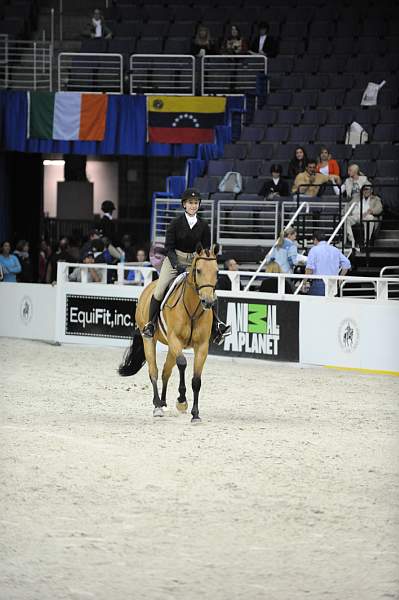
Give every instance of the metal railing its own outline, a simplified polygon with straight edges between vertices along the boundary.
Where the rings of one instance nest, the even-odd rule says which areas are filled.
[[[123,94],[123,59],[121,54],[105,53],[84,53],[64,52],[59,54],[58,59],[58,91],[102,92],[106,93]]]
[[[306,212],[302,211],[298,213],[298,217],[295,222],[298,234],[298,240],[301,246],[306,247],[311,242],[313,232],[322,231],[328,235],[336,229],[341,217],[340,208],[338,203],[326,202],[319,201],[315,202],[306,202],[307,206]],[[297,202],[282,202],[282,224],[284,228],[292,218],[297,209]]]
[[[217,229],[216,240],[221,245],[266,246],[273,242],[277,236],[279,202],[250,201],[237,201],[219,200],[216,207],[217,215]]]
[[[152,221],[152,229],[151,238],[152,242],[157,242],[164,243],[167,227],[174,218],[183,212],[180,199],[172,199],[156,198]],[[206,220],[210,227],[211,231],[211,243],[213,243],[214,235],[214,206],[212,200],[202,200],[199,214]]]
[[[31,41],[13,40],[9,39],[7,35],[0,35],[0,88],[7,89],[52,91],[52,75],[53,47],[50,42],[42,41]]]
[[[147,95],[151,94],[178,95],[195,95],[195,58],[190,55],[150,54],[133,54],[130,58],[130,94],[143,94]]]
[[[267,57],[259,55],[206,55],[201,58],[201,95],[239,95],[256,91],[256,83],[258,74],[267,74]]]
[[[399,300],[399,265],[395,266],[389,265],[382,268],[380,272],[380,278],[389,278],[388,285],[388,299]],[[391,273],[390,275],[387,273]]]

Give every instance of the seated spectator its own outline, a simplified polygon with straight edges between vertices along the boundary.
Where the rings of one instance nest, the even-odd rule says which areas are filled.
[[[347,207],[348,211],[351,206],[355,207],[348,217],[346,222],[347,226],[347,238],[352,247],[359,251],[359,247],[356,244],[352,226],[360,224],[361,220],[360,216],[362,210],[362,220],[370,223],[363,222],[364,234],[364,240],[367,241],[371,238],[383,212],[383,206],[380,197],[373,194],[373,190],[371,184],[367,183],[361,187],[360,195],[354,194]]]
[[[29,242],[25,240],[20,240],[17,244],[14,253],[17,257],[21,265],[21,272],[17,276],[17,281],[20,282],[29,283],[33,282],[33,278],[32,267],[30,259],[29,250]]]
[[[259,288],[260,292],[274,293],[278,292],[278,277],[271,277],[263,279]],[[280,265],[276,261],[272,261],[266,265],[265,272],[268,273],[281,273],[282,271]],[[292,288],[289,280],[285,278],[285,294],[292,294]]]
[[[260,195],[265,197],[269,200],[274,200],[280,197],[284,197],[289,195],[288,183],[282,179],[282,166],[278,164],[273,164],[270,169],[270,171],[272,178],[265,181],[265,182],[259,194]]]
[[[194,56],[203,56],[206,54],[210,54],[214,53],[214,45],[211,38],[210,32],[208,27],[201,25],[199,25],[197,29],[195,37],[192,43],[191,52]]]
[[[332,157],[327,147],[322,147],[320,150],[320,154],[318,159],[317,168],[317,172],[326,175],[336,175],[339,179],[338,183],[341,184],[340,175],[340,168],[338,162],[334,159]]]
[[[336,184],[340,177],[336,175],[324,175],[321,173],[317,173],[316,169],[317,161],[314,159],[308,159],[308,163],[304,172],[298,174],[295,179],[292,189],[293,194],[299,193],[301,195],[309,197],[316,197],[322,193],[322,186],[330,182]]]
[[[93,268],[94,269],[87,269],[87,283],[93,283],[101,282],[101,275],[99,271]],[[76,267],[68,277],[69,281],[82,282],[82,267]],[[95,260],[93,252],[88,252],[83,259],[83,264],[94,264]]]
[[[149,260],[153,268],[156,269],[157,273],[153,273],[153,279],[157,279],[162,266],[164,260],[167,255],[166,248],[158,244],[154,244],[156,245],[151,246],[149,254]]]
[[[73,257],[69,251],[69,242],[68,238],[64,237],[59,240],[57,250],[52,254],[48,264],[46,278],[47,283],[52,283],[56,282],[57,278],[57,266],[58,262],[66,262],[71,263],[75,262]]]
[[[89,238],[82,246],[80,250],[80,254],[79,258],[82,262],[87,253],[92,251],[93,241],[97,239],[99,239],[100,235],[98,230],[96,229],[91,229],[89,232]]]
[[[351,164],[348,168],[348,176],[345,180],[341,187],[341,191],[344,195],[344,196],[350,200],[354,200],[355,199],[360,200],[361,189],[365,184],[371,185],[366,175],[361,172],[359,166],[356,164]]]
[[[293,273],[294,268],[297,264],[298,261],[297,256],[298,252],[296,243],[295,242],[297,234],[296,230],[292,227],[289,227],[284,230],[282,230],[278,239],[267,258],[266,264],[270,264],[272,262],[277,262],[282,273]]]
[[[17,274],[21,273],[22,268],[17,256],[11,253],[11,245],[9,241],[4,241],[2,245],[0,257],[0,265],[2,270],[4,282],[17,282]]]
[[[128,273],[127,279],[131,284],[138,285],[144,285],[144,276],[140,270],[129,270]],[[139,248],[136,252],[135,260],[134,262],[138,263],[142,266],[150,266],[147,260],[147,253],[143,248]]]
[[[241,35],[240,31],[236,25],[231,25],[226,37],[223,42],[221,50],[221,54],[228,54],[237,55],[244,54],[248,51],[248,46],[246,41]]]
[[[46,276],[49,258],[50,258],[52,250],[50,245],[44,240],[41,240],[39,247],[39,261],[38,270],[39,274],[38,281],[40,283],[46,283]]]
[[[350,262],[345,255],[334,246],[326,242],[324,234],[321,232],[313,233],[313,241],[314,245],[309,252],[305,273],[316,275],[345,275],[351,267]],[[323,280],[312,280],[308,294],[318,296],[324,296],[325,292],[325,286]]]
[[[306,152],[303,147],[297,147],[294,154],[294,157],[290,160],[288,168],[288,174],[289,178],[294,179],[297,175],[305,170],[308,160]]]
[[[231,291],[232,287],[232,283],[230,277],[225,274],[221,274],[218,278],[216,289],[228,291]],[[237,272],[239,269],[239,265],[234,258],[230,258],[225,260],[224,265],[224,270],[233,272]],[[242,290],[242,285],[240,281],[240,290]]]
[[[265,22],[261,22],[258,26],[258,31],[256,36],[252,39],[249,52],[250,54],[261,55],[269,57],[275,57],[277,53],[277,42],[273,37],[269,35],[269,24]]]
[[[112,38],[112,32],[107,25],[101,12],[97,7],[93,12],[93,14],[83,34],[85,38],[86,37],[93,39],[103,38],[108,39]]]
[[[121,246],[117,248],[124,254],[124,261],[127,262],[135,262],[136,258],[136,254],[133,247],[132,240],[130,234],[124,234],[121,240]]]

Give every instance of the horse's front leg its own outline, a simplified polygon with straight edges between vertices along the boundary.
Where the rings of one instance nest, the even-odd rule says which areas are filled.
[[[162,383],[161,406],[167,406],[166,400],[167,388],[170,377],[174,366],[176,362],[176,359],[170,349],[169,349],[162,373]]]
[[[160,417],[164,416],[161,399],[158,392],[158,387],[157,383],[158,377],[158,371],[156,359],[156,341],[153,339],[144,339],[145,354],[148,365],[149,375],[150,379],[153,389],[153,406],[154,404],[153,415],[155,417]]]
[[[179,371],[180,378],[179,387],[179,396],[177,400],[176,406],[179,411],[183,412],[187,411],[188,406],[187,401],[186,395],[185,372],[187,365],[187,361],[183,353],[182,353],[177,357],[176,361]]]
[[[199,394],[201,387],[201,377],[204,364],[208,354],[208,339],[199,345],[194,346],[194,371],[192,381],[192,386],[194,398],[193,406],[191,411],[192,417],[191,422],[195,424],[200,422],[201,420],[199,416],[198,401],[199,403]]]

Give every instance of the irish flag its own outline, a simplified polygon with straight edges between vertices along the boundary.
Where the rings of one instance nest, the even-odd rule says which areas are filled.
[[[108,102],[108,97],[104,94],[93,94],[73,92],[28,92],[28,114],[27,137],[32,138],[63,140],[73,140],[100,141],[104,139],[106,123],[106,117]]]

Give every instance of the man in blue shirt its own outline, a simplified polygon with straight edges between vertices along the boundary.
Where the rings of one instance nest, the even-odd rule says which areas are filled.
[[[305,274],[322,275],[345,275],[351,267],[351,264],[347,257],[335,247],[326,242],[324,234],[320,233],[313,233],[313,241],[314,245],[311,249],[308,256]],[[324,296],[325,290],[325,286],[323,280],[313,280],[309,291],[309,295]]]
[[[9,242],[5,241],[2,246],[2,252],[0,255],[0,264],[2,268],[4,276],[3,279],[4,282],[16,282],[16,274],[21,272],[21,265],[18,259],[15,255],[11,254],[11,246]]]

